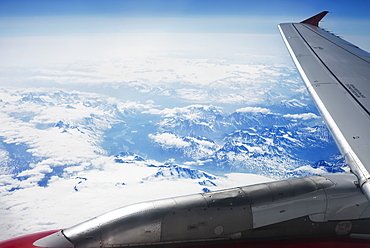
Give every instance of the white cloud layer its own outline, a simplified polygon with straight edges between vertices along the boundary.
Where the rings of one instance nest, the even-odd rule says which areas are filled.
[[[174,134],[168,133],[162,133],[158,134],[149,134],[149,138],[153,140],[153,141],[157,143],[161,146],[163,146],[167,148],[183,148],[191,145],[191,143],[185,141],[179,137]]]
[[[139,202],[202,192],[203,186],[199,185],[197,180],[188,179],[168,180],[148,180],[143,183],[142,179],[155,174],[158,168],[146,166],[140,162],[117,164],[113,162],[111,158],[101,158],[99,162],[104,165],[98,170],[90,170],[78,172],[78,177],[52,178],[47,188],[34,186],[12,192],[13,193],[1,192],[0,214],[3,223],[0,227],[0,241],[17,236],[41,231],[66,228],[116,208]],[[214,190],[271,181],[272,180],[262,176],[243,174],[230,174],[213,181],[219,186],[212,188]],[[13,179],[0,176],[0,184],[2,181],[8,182]],[[88,202],[89,208],[85,208]]]
[[[267,114],[271,113],[270,109],[266,108],[258,107],[244,107],[246,108],[241,108],[236,110],[236,112],[245,113],[260,113]]]
[[[290,114],[282,115],[287,118],[298,119],[306,120],[315,119],[319,119],[320,117],[313,113],[304,113],[300,114]]]
[[[102,147],[105,131],[111,129],[120,121],[119,116],[129,117],[136,112],[158,115],[170,119],[178,114],[200,126],[212,129],[212,123],[204,121],[199,113],[190,109],[207,108],[207,105],[194,105],[187,107],[175,107],[166,101],[173,98],[183,106],[185,102],[236,104],[240,106],[262,103],[271,100],[270,92],[277,92],[274,98],[277,102],[304,89],[303,84],[290,82],[299,82],[297,72],[280,64],[292,65],[283,43],[278,35],[218,34],[147,34],[66,36],[62,37],[0,37],[0,87],[18,86],[22,90],[9,88],[0,90],[0,139],[6,145],[21,149],[35,160],[21,168],[2,167],[0,178],[0,240],[34,232],[68,227],[112,209],[137,202],[172,196],[201,192],[203,187],[198,182],[187,179],[176,181],[141,181],[157,172],[155,168],[146,166],[139,162],[117,164]],[[148,135],[152,141],[168,148],[183,148],[195,144],[198,150],[204,154],[209,154],[215,144],[209,141],[195,138],[186,140],[172,133],[157,133]],[[226,178],[218,177],[214,190],[270,180],[264,177],[253,175],[232,174]],[[238,112],[255,112],[270,113],[269,108],[240,108]],[[0,149],[0,159],[6,162],[13,159],[6,150]],[[39,187],[39,181],[50,176],[48,187]],[[164,102],[170,104],[161,110],[157,102]],[[68,89],[79,89],[97,93],[84,93]],[[221,108],[213,107],[211,114],[220,112]],[[128,131],[140,135],[140,128]],[[120,130],[116,136],[123,136],[127,130]],[[281,45],[270,46],[272,40],[276,41]],[[49,87],[66,88],[64,92]],[[158,161],[148,161],[156,166]],[[52,173],[59,170],[58,176]],[[128,98],[132,101],[118,100]]]
[[[266,93],[272,88],[276,77],[287,77],[292,71],[287,73],[286,68],[282,64],[292,65],[286,53],[285,48],[278,35],[190,33],[184,34],[167,33],[147,34],[130,33],[125,35],[110,34],[102,35],[70,36],[54,37],[0,37],[0,52],[2,56],[0,63],[1,74],[0,79],[0,85],[26,87],[33,85],[45,87],[61,87],[72,89],[79,87],[89,87],[99,93],[103,87],[105,92],[114,95],[118,95],[129,88],[143,94],[162,96],[188,102],[207,103],[240,104],[256,104],[265,102],[268,97]],[[276,87],[277,91],[296,92],[304,86],[292,84],[288,87]],[[273,41],[281,46],[266,46]]]

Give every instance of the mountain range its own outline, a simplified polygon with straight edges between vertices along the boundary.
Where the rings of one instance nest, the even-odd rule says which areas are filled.
[[[66,168],[74,168],[82,165],[87,169],[96,167],[95,161],[101,157],[114,157],[115,163],[123,163],[122,158],[134,157],[134,161],[145,161],[146,166],[152,166],[151,160],[157,161],[161,166],[154,178],[163,177],[173,178],[177,177],[192,178],[196,170],[207,171],[216,175],[220,175],[231,172],[254,173],[277,179],[306,175],[319,172],[341,172],[345,166],[329,133],[313,106],[308,104],[304,95],[299,95],[289,100],[283,100],[277,104],[261,107],[248,107],[227,111],[222,106],[189,104],[183,107],[161,108],[150,101],[144,103],[118,100],[91,93],[56,91],[52,90],[24,91],[3,90],[1,103],[3,111],[3,130],[0,143],[2,157],[1,166],[3,173],[12,175],[13,179],[22,182],[35,177],[39,186],[46,186],[52,176],[67,176],[72,170]],[[164,167],[169,161],[177,167]],[[12,190],[22,188],[21,184],[12,186]]]

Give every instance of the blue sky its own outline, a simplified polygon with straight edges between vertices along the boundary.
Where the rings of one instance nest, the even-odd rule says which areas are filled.
[[[257,1],[235,0],[231,1],[221,0],[110,0],[103,1],[93,0],[74,0],[57,1],[37,0],[31,1],[9,0],[1,0],[0,5],[0,36],[16,36],[68,34],[85,33],[146,32],[184,32],[195,33],[200,32],[223,33],[276,33],[276,25],[280,22],[300,21],[324,10],[328,10],[332,12],[331,16],[326,18],[323,26],[327,25],[329,29],[339,21],[343,24],[337,32],[352,35],[369,35],[369,17],[370,1],[364,0],[345,1],[341,0],[335,1],[326,0],[314,1],[301,1],[291,0],[277,1],[271,0]]]
[[[271,0],[256,1],[238,0],[227,1],[223,0],[119,0],[67,0],[63,1],[59,0],[52,1],[44,0],[23,1],[19,0],[2,0],[0,12],[1,16],[38,16],[69,15],[132,15],[136,16],[159,15],[173,15],[177,16],[190,15],[239,15],[243,16],[248,15],[278,15],[305,14],[308,12],[318,12],[326,9],[339,14],[344,17],[357,18],[369,18],[368,12],[370,5],[369,1],[363,0],[346,1],[342,0],[333,1],[331,0],[309,1],[285,0],[281,1]]]

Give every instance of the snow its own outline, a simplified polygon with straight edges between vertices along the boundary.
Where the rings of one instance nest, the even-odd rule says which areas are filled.
[[[47,188],[41,187],[29,187],[25,189],[2,194],[2,205],[0,209],[0,214],[5,225],[1,225],[0,230],[2,239],[34,232],[68,227],[113,209],[138,202],[202,192],[203,185],[196,182],[190,178],[178,178],[174,180],[163,175],[162,180],[146,180],[143,184],[143,179],[150,177],[159,171],[157,167],[148,167],[138,163],[125,164],[124,166],[120,166],[107,159],[101,169],[97,169],[79,172],[78,176],[65,178],[53,177]],[[231,174],[212,181],[221,186],[206,185],[213,190],[251,184],[257,182],[266,182],[272,180],[261,176],[242,174]],[[200,183],[205,179],[199,178]],[[86,204],[89,206],[87,211]]]
[[[68,227],[116,208],[137,202],[241,186],[294,176],[325,172],[325,168],[312,168],[304,154],[318,150],[326,152],[316,156],[321,159],[338,153],[326,129],[316,127],[322,122],[315,113],[303,108],[313,105],[312,101],[296,95],[303,94],[304,86],[296,81],[298,77],[291,64],[281,65],[282,61],[290,61],[282,44],[282,56],[273,56],[270,49],[255,50],[255,45],[260,41],[266,42],[280,37],[210,33],[206,34],[141,34],[65,37],[26,37],[0,38],[1,50],[3,55],[0,65],[2,73],[0,85],[0,217],[0,240],[34,232]],[[295,150],[285,140],[295,142],[307,137],[316,145]],[[284,127],[288,133],[276,135],[277,127]],[[290,114],[288,106],[293,106],[296,112]]]

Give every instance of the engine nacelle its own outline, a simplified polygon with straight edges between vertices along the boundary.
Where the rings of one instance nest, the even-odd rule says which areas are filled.
[[[292,179],[200,194],[191,195],[135,204],[117,209],[62,231],[63,235],[77,248],[119,246],[143,246],[147,245],[225,240],[246,239],[253,237],[251,231],[266,226],[308,216],[312,221],[323,222],[330,220],[340,220],[348,216],[353,219],[368,216],[368,203],[354,183],[356,179],[353,175],[342,175],[337,176],[333,175],[326,177],[320,176]],[[47,238],[36,242],[35,245],[53,247],[50,243],[46,245]],[[338,210],[333,206],[348,206]],[[348,202],[349,196],[352,201]],[[343,203],[337,201],[348,201]]]

